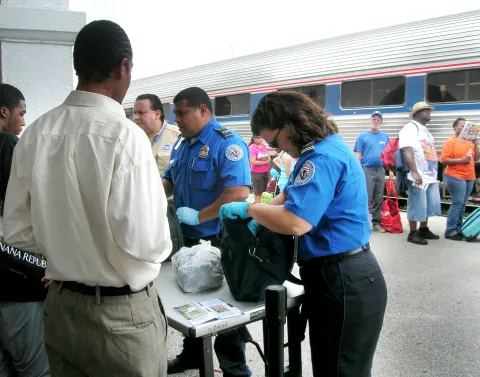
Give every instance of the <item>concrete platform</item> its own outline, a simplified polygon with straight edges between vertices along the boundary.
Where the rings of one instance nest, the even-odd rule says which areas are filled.
[[[443,236],[446,219],[442,217],[430,219],[430,229],[435,233],[441,235],[441,240],[430,242],[428,246],[414,245],[406,241],[408,226],[403,212],[404,233],[400,235],[373,233],[371,240],[371,246],[384,272],[388,287],[389,300],[383,329],[374,362],[372,377],[418,377],[422,376],[441,377],[480,377],[480,241],[470,243],[446,240]],[[252,345],[247,345],[247,361],[255,377],[263,375],[263,362]],[[169,331],[169,357],[174,357],[181,350],[182,336],[174,330]],[[304,376],[312,376],[308,336],[302,347]],[[261,322],[249,326],[250,331],[255,339],[262,344],[262,333]],[[174,376],[182,377],[199,376],[198,371],[189,371]],[[218,363],[215,358],[214,364],[218,369]]]

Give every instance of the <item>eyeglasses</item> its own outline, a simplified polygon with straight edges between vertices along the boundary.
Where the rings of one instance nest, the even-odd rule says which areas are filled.
[[[277,132],[274,138],[270,144],[269,142],[269,146],[272,148],[278,149],[279,147],[277,140],[278,137],[280,132],[282,129],[281,127]]]

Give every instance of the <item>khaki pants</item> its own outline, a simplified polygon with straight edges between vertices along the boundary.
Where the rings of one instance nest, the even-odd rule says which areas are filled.
[[[167,324],[163,308],[155,288],[151,287],[146,290],[130,295],[95,297],[73,292],[54,282],[50,287],[45,304],[45,339],[52,377],[165,377],[167,369],[167,350],[166,346]]]

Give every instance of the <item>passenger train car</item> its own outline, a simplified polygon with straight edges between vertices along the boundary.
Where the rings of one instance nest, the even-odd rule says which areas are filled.
[[[375,110],[380,110],[384,115],[383,130],[394,138],[406,122],[413,104],[419,101],[426,101],[435,108],[429,127],[436,140],[437,153],[441,151],[444,141],[453,134],[452,124],[454,119],[461,116],[473,121],[480,121],[480,10],[347,35],[235,58],[133,81],[124,101],[125,110],[128,117],[132,117],[132,107],[137,96],[146,93],[156,93],[167,105],[168,122],[174,123],[172,98],[181,90],[190,86],[199,86],[208,92],[211,98],[216,118],[223,124],[239,132],[247,141],[250,137],[250,117],[261,97],[270,92],[278,90],[294,90],[309,95],[335,119],[339,127],[340,133],[349,145],[353,146],[358,135],[369,127],[370,114]]]

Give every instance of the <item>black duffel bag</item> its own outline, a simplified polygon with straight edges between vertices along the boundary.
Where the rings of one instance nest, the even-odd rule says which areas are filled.
[[[179,251],[184,245],[184,242],[181,228],[180,223],[176,214],[176,210],[172,199],[168,200],[167,215],[168,221],[169,223],[170,235],[172,243],[172,250],[169,256],[165,261],[169,261],[173,255]]]
[[[271,285],[281,285],[287,280],[297,284],[302,284],[300,280],[292,275],[291,271],[296,261],[295,240],[294,236],[281,235],[261,226],[255,238],[247,226],[248,220],[238,220],[224,219],[220,235],[221,239],[221,261],[227,283],[234,298],[238,301],[251,301],[256,302],[264,300],[265,288]]]

